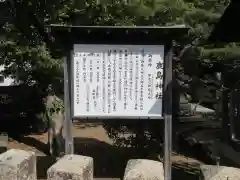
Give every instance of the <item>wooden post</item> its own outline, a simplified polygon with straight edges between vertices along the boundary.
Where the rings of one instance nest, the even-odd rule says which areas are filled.
[[[172,173],[171,168],[172,162],[171,164],[172,146],[172,43],[170,47],[165,46],[166,49],[165,52],[166,53],[164,61],[164,90],[163,108],[164,116],[164,180],[171,180],[171,175]]]
[[[71,82],[71,77],[69,72],[72,56],[72,51],[70,51],[68,56],[64,60],[64,98],[65,116],[64,126],[65,144],[65,153],[68,154],[73,154],[74,152],[73,142],[72,127],[72,123],[70,107],[71,103],[70,102],[70,90],[69,90],[71,85],[70,80]]]
[[[125,45],[165,45],[164,70],[163,105],[163,117],[165,121],[164,140],[165,141],[164,146],[164,171],[165,180],[171,180],[171,166],[172,144],[172,74],[172,40],[181,41],[187,33],[189,29],[184,26],[180,26],[152,27],[139,27],[97,26],[70,26],[56,25],[52,24],[50,27],[54,29],[54,33],[59,37],[64,37],[63,45],[65,46],[69,44],[73,45],[76,44],[99,44],[99,46],[102,44],[109,45],[118,44]],[[69,65],[66,61],[72,62],[70,58],[65,60],[65,66],[64,70],[65,78],[65,113],[66,117],[65,124],[65,138],[66,142],[65,149],[67,154],[73,153],[73,143],[72,128],[71,113],[70,108],[74,109],[72,103],[70,105],[70,94],[69,89],[74,89],[69,86],[73,84],[69,81],[72,79],[72,76],[69,77]],[[73,118],[78,119],[85,116],[75,114]],[[118,119],[126,118],[124,114]],[[92,116],[88,116],[93,119],[96,115]],[[108,116],[111,120],[114,116]],[[70,43],[65,43],[64,41],[68,41]],[[150,119],[153,116],[148,115]],[[162,119],[162,116],[159,116],[159,119]],[[137,114],[137,116],[133,118],[139,118]]]

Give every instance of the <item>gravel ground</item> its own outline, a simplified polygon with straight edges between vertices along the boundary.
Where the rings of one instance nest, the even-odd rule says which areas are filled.
[[[108,177],[113,178],[122,178],[127,161],[131,158],[140,158],[135,156],[134,150],[127,148],[119,148],[114,146],[112,140],[108,136],[105,130],[101,125],[92,124],[88,124],[74,124],[73,130],[75,149],[76,154],[88,155],[94,158],[94,163],[95,177],[100,178],[104,178]],[[37,153],[38,157],[38,163],[37,161],[38,171],[38,175],[39,179],[45,179],[46,175],[46,170],[54,163],[54,159],[46,155],[44,152],[46,152],[47,134],[25,136],[21,138],[17,141],[13,141],[9,142],[8,148],[13,148],[33,151]],[[181,179],[190,180],[198,179],[199,169],[199,165],[204,163],[191,157],[185,156],[180,154],[174,153],[172,157],[173,163],[173,179]]]

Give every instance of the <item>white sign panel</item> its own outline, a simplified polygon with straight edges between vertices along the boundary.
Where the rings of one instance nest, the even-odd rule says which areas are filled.
[[[109,118],[113,117],[126,118],[162,118],[163,74],[164,50],[164,46],[158,45],[154,46],[150,45],[94,45],[76,44],[74,45],[73,72],[73,117],[77,118],[84,117],[96,117],[100,118],[102,117]]]

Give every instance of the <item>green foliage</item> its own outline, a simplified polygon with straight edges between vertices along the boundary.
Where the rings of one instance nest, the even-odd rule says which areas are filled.
[[[60,113],[64,113],[64,104],[62,100],[58,98],[56,98],[54,102],[49,106],[46,105],[46,112],[47,116],[51,119],[53,115]]]
[[[1,46],[4,51],[1,55],[1,62],[5,67],[4,75],[9,75],[14,78],[24,83],[33,85],[31,84],[40,83],[38,84],[50,83],[59,76],[60,69],[58,65],[62,63],[62,58],[54,58],[50,50],[49,46],[44,40],[43,32],[45,31],[43,26],[45,21],[48,21],[48,17],[51,12],[47,13],[42,13],[47,10],[45,5],[33,0],[34,1],[16,1],[12,5],[8,7],[14,13],[9,20],[5,23],[3,27],[4,33],[6,40]],[[47,79],[50,82],[46,82]]]
[[[58,0],[44,1],[30,0],[26,1],[22,0],[18,0],[7,4],[8,11],[12,15],[6,20],[2,21],[4,24],[3,29],[6,39],[0,46],[1,53],[0,56],[1,62],[5,67],[4,75],[9,75],[27,84],[36,84],[42,87],[47,87],[49,83],[60,87],[62,83],[63,72],[61,66],[63,59],[57,44],[47,35],[44,25],[53,23],[58,24],[89,25],[109,25],[126,26],[147,25],[160,26],[182,24],[186,24],[190,29],[188,36],[187,42],[190,47],[180,58],[179,56],[184,48],[181,44],[177,44],[175,56],[181,59],[174,63],[174,71],[177,79],[183,81],[183,76],[188,76],[188,80],[195,76],[200,81],[199,86],[209,89],[208,91],[219,87],[215,85],[209,85],[208,81],[212,80],[215,64],[219,64],[231,71],[237,72],[239,67],[234,60],[239,59],[239,46],[236,44],[217,44],[213,45],[206,41],[214,25],[222,15],[230,0],[128,0],[130,1],[122,0],[93,0],[85,2],[84,0]],[[123,131],[130,131],[137,126],[127,126],[121,125],[114,127],[112,124],[109,132],[113,134],[113,131],[120,132],[122,127],[128,127]],[[194,91],[188,90],[189,92],[194,93]],[[201,100],[197,96],[196,100]],[[191,85],[192,81],[187,82]],[[196,95],[190,94],[195,97]]]
[[[112,1],[104,0],[98,1],[94,0],[85,2],[83,1],[65,0],[43,1],[30,0],[28,1],[17,1],[13,4],[9,4],[9,11],[14,15],[5,23],[4,30],[7,38],[3,45],[5,52],[2,57],[1,64],[6,65],[5,75],[9,75],[26,83],[32,83],[47,84],[61,79],[62,73],[61,68],[62,58],[57,51],[54,42],[48,41],[45,33],[44,24],[56,23],[61,24],[90,25],[164,25],[187,24],[191,29],[189,32],[189,43],[197,47],[201,46],[203,52],[208,37],[213,25],[219,19],[230,0],[217,1],[203,0],[196,1],[192,0],[135,0],[129,1],[117,0],[112,3]],[[217,55],[219,51],[213,51],[215,59],[221,59],[223,55]],[[204,53],[204,60],[207,53],[213,48]],[[197,58],[200,60],[203,58]],[[46,82],[47,78],[49,82]]]

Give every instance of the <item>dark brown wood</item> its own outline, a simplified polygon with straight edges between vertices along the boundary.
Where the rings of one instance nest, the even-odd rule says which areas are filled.
[[[114,26],[70,26],[54,25],[50,25],[51,30],[51,34],[56,37],[63,46],[73,46],[73,44],[114,44],[147,45],[164,45],[165,49],[164,66],[164,78],[163,101],[163,107],[165,126],[164,135],[165,133],[165,141],[164,156],[165,180],[171,180],[171,164],[172,142],[172,60],[173,56],[172,47],[172,40],[183,41],[185,36],[189,29],[184,26],[159,27],[141,26],[134,27]],[[68,77],[68,82],[72,81],[70,77]],[[66,94],[65,100],[69,98]],[[163,131],[162,130],[159,126],[159,131]],[[65,86],[68,86],[68,83],[65,83]],[[67,103],[66,106],[70,106]]]
[[[71,58],[73,57],[72,55],[72,51],[70,48],[69,51],[65,60],[64,61],[64,98],[65,116],[64,126],[63,130],[65,131],[65,153],[68,154],[73,154],[74,152],[73,137],[72,128],[73,124],[72,126],[71,106],[71,79],[72,81],[70,70]]]
[[[168,43],[170,44],[165,45],[165,51],[164,68],[164,85],[163,89],[164,93],[163,102],[164,105],[163,110],[164,114],[171,115],[172,115],[172,95],[173,83],[172,78],[173,80],[172,64],[173,56],[172,51],[173,49],[172,44]]]
[[[50,25],[51,31],[51,35],[55,37],[65,46],[68,44],[72,45],[73,44],[131,44],[138,45],[136,44],[145,45],[164,45],[172,40],[183,41],[183,40],[189,29],[184,26],[162,26],[164,27],[158,26],[123,26],[70,26],[54,25]]]
[[[173,50],[172,43],[170,44],[166,44],[165,46],[165,50],[164,69],[164,85],[163,92],[164,90],[163,97],[163,106],[164,126],[164,173],[164,179],[167,180],[171,180],[171,167],[172,161],[171,163],[172,145],[172,82],[172,66],[173,54]]]

